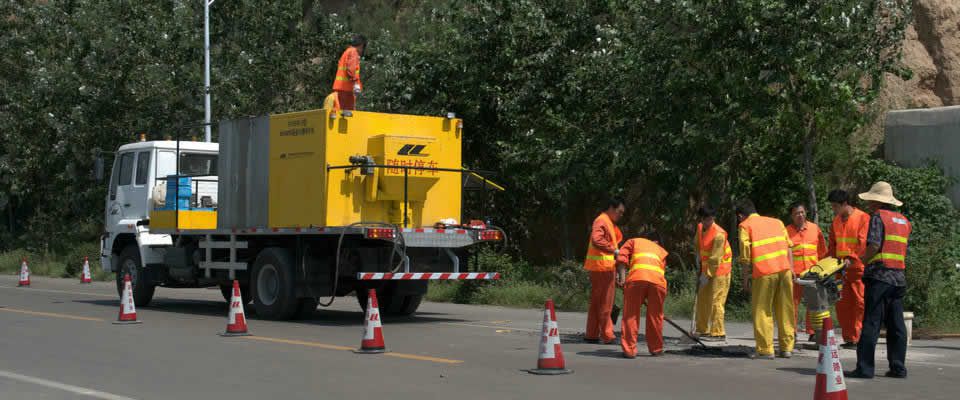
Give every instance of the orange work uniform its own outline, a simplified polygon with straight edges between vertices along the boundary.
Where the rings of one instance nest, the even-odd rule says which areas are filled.
[[[803,226],[798,230],[794,224],[787,225],[787,232],[794,246],[792,250],[794,262],[794,276],[799,278],[812,266],[827,255],[828,250],[824,236],[820,228],[815,224],[806,220]],[[803,296],[803,288],[794,282],[793,298],[795,311],[799,312],[799,305]],[[815,333],[811,326],[809,313],[807,313],[805,320],[806,331],[809,335]]]
[[[665,278],[666,258],[668,252],[656,243],[643,238],[635,238],[627,241],[621,249],[617,262],[626,267],[627,271],[624,288],[624,315],[622,325],[621,345],[624,356],[634,357],[636,352],[639,322],[642,305],[647,304],[645,335],[648,351],[652,354],[662,353],[664,344],[662,332],[664,316],[663,312],[665,299],[667,294],[667,282]]]
[[[356,99],[354,93],[354,84],[359,85],[362,91],[362,82],[360,78],[360,56],[358,51],[354,46],[349,46],[342,54],[338,62],[338,66],[332,88],[337,94],[340,107],[344,110],[355,110]]]
[[[601,213],[593,222],[586,258],[584,262],[584,269],[590,272],[591,288],[591,295],[585,335],[586,340],[595,340],[599,339],[605,342],[609,342],[615,339],[613,323],[610,316],[615,296],[616,261],[614,253],[622,240],[622,232],[612,221],[606,213]]]
[[[832,223],[829,241],[829,254],[840,260],[847,259],[851,261],[844,274],[840,301],[836,305],[837,315],[842,331],[843,341],[856,344],[859,340],[865,308],[864,299],[865,288],[862,279],[865,267],[860,257],[865,251],[870,215],[854,207],[852,212],[846,219],[836,216]]]

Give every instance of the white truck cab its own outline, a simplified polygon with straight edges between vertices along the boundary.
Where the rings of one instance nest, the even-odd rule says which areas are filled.
[[[177,174],[177,155],[178,147],[176,141],[143,141],[124,145],[117,150],[109,182],[108,193],[105,202],[105,231],[101,238],[101,261],[104,271],[117,271],[118,289],[124,273],[129,273],[135,280],[148,265],[162,263],[165,247],[172,245],[171,236],[167,234],[151,234],[148,221],[150,208],[164,201],[165,181],[166,176]],[[204,181],[198,181],[195,196],[208,196],[216,205],[217,187],[217,162],[219,145],[215,143],[179,141],[180,175],[204,176]],[[152,297],[152,286],[149,290]]]

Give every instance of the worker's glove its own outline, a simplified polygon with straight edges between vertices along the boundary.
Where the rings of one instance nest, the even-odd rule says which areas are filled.
[[[361,93],[361,88],[359,84],[360,83],[355,83],[353,87],[353,92],[355,96],[359,96]]]
[[[701,274],[699,278],[699,288],[706,286],[709,281],[709,278],[705,275]]]

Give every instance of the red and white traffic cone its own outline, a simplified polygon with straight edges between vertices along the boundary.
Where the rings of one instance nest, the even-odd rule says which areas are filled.
[[[92,282],[92,280],[88,257],[84,256],[83,265],[81,274],[81,278],[80,282],[83,284],[87,284]]]
[[[118,320],[113,322],[115,324],[138,324],[142,322],[137,319],[133,294],[133,292],[130,274],[125,274],[124,279],[124,290],[121,299],[120,310]]]
[[[826,318],[823,322],[823,328],[820,340],[819,353],[814,400],[847,400],[848,397],[844,379],[843,371],[840,360],[837,340],[833,328],[832,318]]]
[[[224,336],[249,336],[248,330],[245,318],[241,293],[239,284],[237,280],[233,280],[233,288],[228,316],[226,331],[219,335]]]
[[[529,373],[540,375],[560,375],[574,372],[565,368],[565,363],[562,351],[557,320],[552,299],[547,299],[545,306],[541,341],[539,348],[539,354],[537,368],[528,370]]]
[[[26,286],[30,286],[30,273],[28,265],[26,258],[23,258],[22,260],[20,272],[19,277],[18,286],[22,287]]]
[[[365,318],[364,334],[361,344],[361,348],[353,352],[364,354],[370,354],[383,353],[386,351],[382,329],[381,316],[378,307],[378,303],[375,289],[369,289],[368,294],[368,304],[366,309]]]

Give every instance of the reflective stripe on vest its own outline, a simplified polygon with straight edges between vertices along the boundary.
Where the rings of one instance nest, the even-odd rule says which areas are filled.
[[[854,207],[845,221],[839,215],[834,218],[831,229],[831,233],[835,247],[835,253],[838,258],[844,258],[848,257],[853,258],[854,262],[850,269],[862,270],[863,265],[858,258],[863,253],[866,244],[860,240],[859,236],[865,227],[869,225],[869,216],[861,210]]]
[[[869,262],[882,262],[885,267],[895,269],[905,269],[905,259],[907,251],[908,238],[911,232],[911,226],[908,220],[902,215],[893,211],[883,210],[878,211],[884,226],[884,241],[879,253],[874,256]]]
[[[625,248],[632,248],[632,253],[630,257],[631,264],[625,281],[629,282],[644,281],[653,283],[666,289],[666,285],[664,260],[667,254],[665,250],[657,244],[649,240],[642,238],[635,238],[629,240]]]

